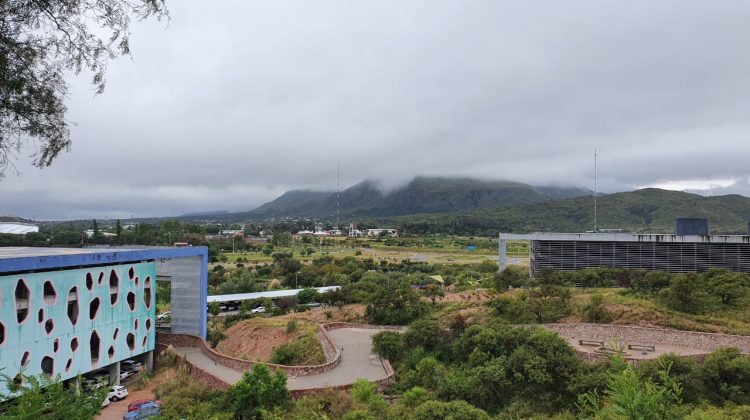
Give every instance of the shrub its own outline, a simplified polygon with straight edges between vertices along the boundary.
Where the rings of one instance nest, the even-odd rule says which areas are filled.
[[[372,337],[372,350],[381,357],[394,362],[400,359],[403,351],[402,334],[394,331],[383,331],[376,334]]]
[[[325,363],[325,356],[321,347],[320,343],[314,335],[304,335],[291,342],[283,344],[275,348],[272,353],[271,362],[276,364],[289,365],[310,365]]]
[[[286,327],[286,332],[287,334],[291,334],[297,331],[298,331],[298,323],[297,319],[291,319],[287,322]]]
[[[290,400],[289,393],[286,385],[287,377],[281,370],[272,373],[266,365],[256,364],[250,372],[245,372],[241,380],[229,389],[229,398],[236,418],[251,419],[259,418],[263,410],[271,410],[277,407],[282,407],[288,404]]]
[[[608,311],[603,303],[603,295],[597,293],[592,295],[590,301],[584,307],[583,311],[584,317],[588,322],[597,323],[606,323],[612,320],[612,314]]]

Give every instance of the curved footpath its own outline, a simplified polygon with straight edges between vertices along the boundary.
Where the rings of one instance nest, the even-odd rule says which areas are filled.
[[[374,381],[378,381],[386,378],[388,373],[380,358],[371,352],[372,336],[382,330],[350,327],[328,331],[329,335],[341,353],[341,362],[335,367],[322,373],[304,376],[288,375],[287,385],[290,390],[300,390],[351,385],[356,380],[362,378]],[[216,362],[210,358],[197,347],[175,347],[176,353],[193,365],[213,375],[219,379],[229,384],[233,384],[239,381],[243,373],[238,370],[228,367]]]

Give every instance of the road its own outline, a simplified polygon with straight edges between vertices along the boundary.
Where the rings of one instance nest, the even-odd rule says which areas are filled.
[[[364,378],[370,380],[383,379],[386,375],[385,368],[378,357],[371,352],[371,337],[381,330],[353,328],[342,328],[328,332],[333,341],[342,352],[342,359],[340,364],[335,368],[320,374],[299,377],[289,376],[287,381],[288,389],[293,390],[342,385],[353,383],[357,379]],[[196,348],[179,347],[174,350],[180,355],[196,366],[231,384],[237,383],[242,376],[242,372],[216,363]]]

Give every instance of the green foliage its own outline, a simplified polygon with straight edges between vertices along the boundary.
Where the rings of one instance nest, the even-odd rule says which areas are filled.
[[[297,295],[297,302],[301,304],[305,304],[316,301],[320,294],[315,289],[311,288],[307,288],[300,291]]]
[[[661,291],[660,295],[665,304],[670,308],[679,311],[687,313],[701,313],[706,311],[710,304],[710,297],[706,291],[707,288],[705,278],[699,274],[688,274],[674,275],[669,286]]]
[[[213,316],[217,316],[221,311],[220,304],[217,302],[212,302],[208,304],[208,312]]]
[[[750,406],[746,405],[740,406],[733,406],[720,407],[701,407],[694,410],[688,415],[683,418],[686,420],[725,420],[750,419]]]
[[[156,387],[154,391],[156,398],[162,401],[161,417],[168,419],[183,419],[198,420],[203,419],[228,420],[233,417],[231,412],[226,411],[222,399],[223,395],[212,391],[192,378],[186,369],[179,369],[177,377]]]
[[[271,372],[264,364],[255,364],[252,371],[243,373],[242,379],[230,388],[228,397],[230,406],[234,413],[236,418],[245,419],[253,419],[260,418],[262,410],[272,410],[277,407],[286,406],[291,400],[286,386],[287,376],[281,371]]]
[[[325,362],[325,356],[319,341],[314,334],[305,334],[289,342],[274,348],[271,358],[271,363],[286,365],[313,365],[320,364]]]
[[[444,288],[440,285],[433,283],[431,283],[426,285],[422,291],[422,295],[429,298],[434,306],[438,297],[444,297],[445,293]]]
[[[216,347],[220,341],[224,340],[226,337],[221,326],[216,324],[211,324],[207,330],[207,340],[212,348]]]
[[[670,365],[662,366],[658,373],[661,383],[656,383],[648,379],[642,379],[634,367],[621,359],[615,359],[616,370],[607,381],[607,386],[601,398],[597,392],[584,394],[579,397],[578,403],[582,416],[606,419],[613,418],[640,419],[680,419],[682,414],[681,405],[681,385],[669,375]]]
[[[636,290],[654,293],[658,293],[660,290],[669,286],[671,282],[670,276],[667,272],[659,270],[654,271],[648,271],[643,277],[636,280],[632,285]]]
[[[644,360],[640,362],[639,369],[641,377],[658,384],[665,385],[662,380],[662,371],[664,366],[670,366],[668,373],[669,377],[671,378],[682,386],[682,400],[686,403],[697,403],[705,397],[705,388],[700,376],[700,367],[698,363],[695,359],[688,357],[682,357],[670,352],[655,359],[651,360]]]
[[[374,324],[405,325],[423,315],[426,311],[425,304],[419,300],[419,296],[411,287],[407,280],[401,280],[389,285],[372,284],[373,292],[365,299],[368,303],[365,314]]]
[[[371,397],[377,394],[377,385],[365,379],[358,379],[352,384],[351,394],[353,398],[356,402],[363,403],[367,403]]]
[[[413,420],[428,420],[441,419],[464,420],[490,420],[486,412],[471,405],[465,401],[457,400],[448,402],[430,401],[426,402],[415,408],[410,418]]]
[[[372,350],[381,357],[390,361],[396,361],[400,359],[404,349],[402,337],[401,333],[394,331],[383,331],[376,334],[372,337]]]
[[[429,351],[441,349],[445,344],[446,338],[446,333],[437,322],[425,319],[420,319],[412,323],[403,335],[403,343],[408,348],[414,348],[420,346]]]
[[[510,287],[517,288],[529,285],[531,280],[528,269],[521,267],[509,265],[502,272],[493,274],[492,285],[495,290],[504,291]]]
[[[589,302],[584,306],[583,311],[584,317],[587,322],[598,323],[606,323],[612,320],[612,315],[606,308],[603,303],[603,295],[599,294],[593,294],[591,297]]]
[[[0,415],[1,419],[35,420],[40,418],[63,419],[79,419],[94,418],[99,412],[108,390],[104,388],[96,390],[83,390],[80,384],[81,378],[70,387],[66,388],[58,377],[53,379],[43,376],[38,377],[21,374],[23,385],[16,384],[11,377],[0,373],[0,386],[11,391],[6,395],[0,395],[2,399],[11,398],[2,405]]]
[[[294,318],[292,318],[287,322],[286,327],[286,332],[287,334],[291,334],[297,331],[298,329],[298,320]]]
[[[714,403],[721,403],[729,401],[739,404],[750,404],[750,356],[742,355],[736,348],[725,348],[715,351],[706,357],[700,369],[700,376],[705,385],[705,396]]]
[[[750,291],[750,278],[747,274],[741,273],[734,273],[721,269],[712,269],[704,274],[709,293],[719,298],[723,305],[734,305],[749,295]]]

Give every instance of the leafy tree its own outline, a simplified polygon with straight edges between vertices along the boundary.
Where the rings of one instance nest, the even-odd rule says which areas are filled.
[[[34,155],[33,164],[39,168],[49,166],[61,152],[68,149],[71,143],[65,104],[69,86],[65,80],[67,73],[77,74],[89,70],[93,75],[92,83],[98,93],[102,93],[105,86],[105,72],[109,59],[130,54],[129,40],[131,16],[139,20],[152,16],[160,18],[168,15],[163,0],[81,0],[72,2],[26,1],[0,1],[0,14],[3,18],[0,28],[0,177],[4,174],[14,149],[20,148],[22,139],[33,139],[39,150]]]
[[[272,239],[271,241],[274,246],[281,247],[289,247],[292,243],[292,236],[290,232],[274,231],[272,235]]]
[[[440,285],[433,283],[431,283],[426,285],[422,292],[423,296],[428,297],[431,301],[434,306],[438,297],[444,297],[445,293],[444,288]]]
[[[429,351],[438,349],[444,346],[446,341],[445,336],[446,334],[437,322],[431,320],[421,319],[413,322],[403,336],[404,345],[408,348],[412,348],[420,346]]]
[[[260,417],[263,410],[272,410],[276,407],[284,406],[289,403],[290,397],[286,385],[287,379],[285,374],[279,370],[272,373],[266,365],[260,364],[255,364],[250,372],[245,372],[240,380],[229,389],[229,398],[236,417],[240,419],[255,419]]]
[[[596,391],[579,396],[578,403],[582,413],[586,417],[593,415],[599,418],[652,419],[678,419],[682,417],[681,402],[681,385],[669,375],[670,365],[663,366],[659,373],[661,383],[656,383],[648,379],[642,380],[633,366],[628,364],[621,358],[615,358],[616,372],[612,374],[607,383],[607,387],[602,399]]]
[[[466,402],[461,400],[447,402],[431,401],[426,402],[415,408],[410,418],[414,420],[452,419],[453,420],[489,420],[490,418],[486,412],[473,406]]]
[[[394,331],[383,331],[376,334],[372,337],[372,350],[381,357],[393,362],[399,360],[404,350],[402,337],[401,333]]]
[[[296,306],[297,302],[294,297],[283,297],[285,298],[280,298],[275,301],[275,306],[279,309],[281,313],[286,313],[292,308]]]
[[[703,276],[691,273],[689,274],[680,274],[673,277],[671,285],[660,292],[661,298],[669,308],[683,312],[690,313],[700,313],[705,311],[710,302],[710,297],[706,292],[707,288]]]
[[[77,419],[94,418],[101,409],[101,405],[105,398],[107,390],[103,388],[96,390],[83,390],[80,385],[80,379],[70,387],[66,388],[58,377],[53,379],[43,376],[38,377],[21,374],[21,385],[6,374],[0,374],[0,388],[5,388],[9,390],[8,394],[0,396],[5,401],[0,418],[6,419],[35,420],[41,418],[62,419]]]
[[[726,270],[716,269],[712,269],[704,274],[708,288],[710,294],[717,296],[723,305],[734,305],[740,300],[746,297],[750,291],[750,278],[747,274],[741,273],[733,273]]]
[[[492,278],[492,284],[495,289],[499,291],[504,291],[511,287],[516,288],[526,286],[530,283],[530,278],[528,270],[517,266],[508,266],[501,272],[495,273]]]
[[[541,285],[543,286],[525,291],[519,296],[521,301],[529,312],[533,313],[538,323],[552,322],[570,313],[569,302],[572,295],[568,287],[553,285]]]
[[[314,301],[318,298],[320,294],[315,289],[311,288],[307,288],[300,291],[297,295],[297,302],[301,304],[306,304]]]
[[[722,403],[727,400],[739,404],[750,404],[750,356],[743,355],[735,348],[722,348],[708,355],[705,359],[700,369],[700,376],[704,383],[707,397],[715,403]]]
[[[659,270],[649,271],[641,278],[635,280],[632,284],[635,288],[641,291],[645,291],[656,294],[662,289],[670,286],[671,280],[669,273]]]
[[[373,294],[369,296],[365,315],[377,324],[404,325],[421,316],[426,310],[424,303],[420,301],[418,294],[411,288],[408,282],[401,281],[396,284],[391,286],[376,286]]]
[[[584,316],[587,322],[598,323],[608,323],[612,318],[612,314],[608,311],[603,303],[603,295],[598,293],[592,295],[589,302],[584,306],[583,311]]]
[[[699,401],[704,398],[705,392],[704,386],[699,373],[700,366],[695,359],[688,357],[683,357],[673,353],[662,355],[656,359],[640,361],[639,368],[641,377],[652,381],[658,384],[665,385],[661,379],[661,372],[664,366],[670,366],[668,373],[670,378],[672,378],[682,386],[682,398],[685,403],[694,403]]]
[[[116,233],[118,242],[121,240],[122,233],[122,229],[120,220],[119,219],[116,221],[116,225],[115,232]]]
[[[208,312],[213,316],[217,316],[221,312],[221,308],[219,303],[217,302],[210,302],[208,305]]]

